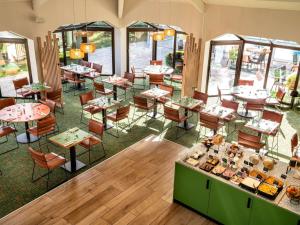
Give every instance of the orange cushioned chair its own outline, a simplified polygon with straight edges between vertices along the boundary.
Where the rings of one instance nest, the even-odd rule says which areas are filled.
[[[222,128],[224,125],[221,120],[220,120],[218,116],[211,115],[204,112],[200,111],[199,118],[200,123],[200,127],[197,139],[197,142],[200,137],[202,128],[203,126],[205,130],[205,132],[204,137],[206,134],[206,128],[207,128],[213,131],[214,134],[216,134],[220,128]]]
[[[136,113],[136,109],[145,110],[146,112],[145,114],[140,117],[142,117],[147,115],[150,110],[153,110],[154,106],[153,102],[149,102],[147,98],[139,96],[133,96],[134,106],[134,111],[132,119],[134,120],[135,114]]]
[[[125,127],[121,127],[119,125],[119,122],[127,118],[128,122],[128,126],[130,127],[129,114],[130,109],[130,105],[125,105],[127,106],[122,106],[118,108],[117,108],[116,112],[114,112],[110,114],[107,115],[107,119],[113,121],[115,123],[117,132],[117,135],[112,135],[118,138],[119,136],[119,127],[121,128],[121,130],[125,129]]]
[[[98,113],[102,111],[102,108],[97,106],[92,105],[88,105],[88,103],[89,101],[94,99],[93,93],[94,92],[90,91],[89,92],[81,94],[80,95],[80,101],[82,109],[81,114],[81,118],[80,120],[82,123],[83,117],[84,112],[86,112],[90,113],[91,117],[92,118],[94,114]]]
[[[239,131],[238,136],[238,144],[243,146],[247,148],[250,148],[256,150],[257,152],[264,147],[264,143],[261,143],[261,137],[245,133],[241,131]]]
[[[109,89],[107,89],[105,88],[103,83],[98,82],[94,82],[94,85],[95,97],[97,93],[101,95],[104,95],[105,96],[113,94],[113,91]]]
[[[23,86],[28,85],[29,85],[29,83],[27,77],[23,78],[21,78],[19,79],[13,80],[13,84],[16,92],[16,98],[19,94],[22,98],[32,97],[33,99],[34,93],[31,91],[23,89]]]

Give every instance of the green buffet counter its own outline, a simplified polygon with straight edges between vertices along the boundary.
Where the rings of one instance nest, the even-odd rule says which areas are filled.
[[[173,197],[174,201],[178,202],[193,209],[198,212],[211,218],[220,223],[227,225],[300,225],[300,206],[289,205],[290,203],[284,193],[277,197],[282,201],[286,201],[280,204],[279,200],[269,200],[257,195],[227,181],[210,173],[191,166],[187,164],[182,160],[178,160],[175,165],[174,190]],[[288,208],[292,206],[292,210]]]

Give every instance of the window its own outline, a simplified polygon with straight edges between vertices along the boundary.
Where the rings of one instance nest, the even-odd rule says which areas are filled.
[[[159,60],[163,61],[163,64],[168,66],[173,67],[173,62],[174,44],[174,36],[166,36],[164,40],[162,41],[158,41],[157,44],[157,60]]]

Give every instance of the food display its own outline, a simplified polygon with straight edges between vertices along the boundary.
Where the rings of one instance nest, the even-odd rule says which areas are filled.
[[[201,169],[205,171],[210,172],[214,167],[215,166],[209,163],[206,162],[200,165],[200,169]]]
[[[204,140],[203,139],[202,143],[207,149],[208,152],[211,146],[212,147],[214,145],[212,139],[213,138],[208,138]]]
[[[191,157],[197,160],[201,158],[204,154],[205,153],[201,151],[197,151],[193,153]]]
[[[239,158],[243,157],[243,150],[242,152],[240,148],[236,143],[232,143],[234,144],[231,144],[229,148],[226,152],[229,158],[233,158],[237,156]]]
[[[249,159],[249,160],[253,165],[257,165],[258,164],[260,160],[258,155],[254,154],[250,156]]]
[[[206,162],[214,166],[215,166],[219,163],[219,159],[216,157],[209,157]]]
[[[282,189],[284,184],[283,181],[273,176],[269,176],[264,182],[268,184],[276,186],[280,191]]]
[[[255,169],[254,169],[250,171],[249,176],[257,179],[261,181],[264,181],[267,177],[267,175],[260,171]]]
[[[269,198],[273,200],[275,199],[279,192],[277,187],[276,186],[263,182],[265,183],[260,184],[258,188],[258,193],[263,196]]]
[[[268,170],[272,170],[274,167],[274,163],[273,159],[271,159],[267,158],[263,160],[263,163],[264,167],[268,169]]]
[[[295,204],[299,204],[300,202],[300,186],[291,185],[286,188],[286,193],[291,202],[291,203]]]
[[[212,173],[218,176],[222,174],[226,169],[226,168],[220,165],[216,166],[212,171]]]
[[[199,161],[195,159],[191,158],[187,158],[185,162],[190,165],[193,166],[197,166],[199,163]]]
[[[235,174],[235,171],[231,170],[233,169],[227,168],[221,176],[225,179],[228,180],[232,178]]]
[[[234,184],[238,185],[242,182],[244,178],[238,175],[234,175],[230,180],[230,182],[234,183]]]
[[[254,178],[250,177],[246,177],[240,184],[240,186],[252,192],[256,192],[257,189],[260,184],[260,181]]]
[[[224,137],[222,135],[218,134],[214,136],[213,135],[212,142],[214,145],[221,145],[224,139]]]

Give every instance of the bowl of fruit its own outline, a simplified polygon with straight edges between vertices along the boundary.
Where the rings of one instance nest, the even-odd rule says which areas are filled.
[[[293,185],[289,185],[286,189],[286,193],[292,204],[300,204],[300,186]]]

